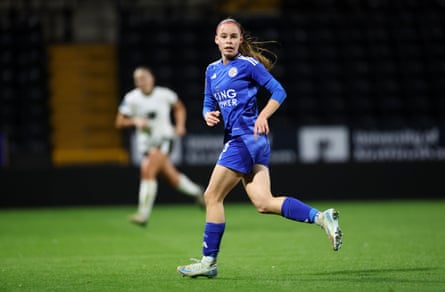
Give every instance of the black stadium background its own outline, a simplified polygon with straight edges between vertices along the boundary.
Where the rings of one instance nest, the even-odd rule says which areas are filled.
[[[72,88],[68,78],[65,84],[54,84],[55,75],[52,65],[52,48],[59,46],[71,47],[103,44],[112,48],[115,73],[115,91],[112,100],[117,106],[125,92],[132,88],[132,71],[136,66],[147,65],[155,72],[158,84],[175,89],[188,108],[188,134],[179,146],[179,168],[204,185],[208,179],[222,129],[207,129],[201,119],[201,108],[204,70],[207,64],[219,57],[213,41],[215,24],[227,15],[235,17],[260,40],[277,41],[269,46],[279,57],[272,72],[288,91],[288,98],[271,121],[274,156],[270,166],[274,192],[290,192],[305,200],[332,199],[352,199],[359,200],[408,198],[444,198],[445,187],[441,179],[445,167],[445,1],[399,0],[208,1],[74,1],[5,1],[0,4],[0,151],[0,207],[102,204],[127,204],[136,202],[138,169],[130,160],[126,163],[108,158],[87,160],[88,153],[72,163],[56,163],[54,154],[58,149],[54,136],[59,126],[53,97],[58,89]],[[162,181],[159,199],[162,203],[189,202]],[[119,134],[123,150],[130,153],[129,131]],[[228,199],[234,201],[248,200],[240,187]],[[260,91],[260,104],[266,100],[265,92]]]

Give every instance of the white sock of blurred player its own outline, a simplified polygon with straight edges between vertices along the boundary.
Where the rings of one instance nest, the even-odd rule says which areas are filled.
[[[143,220],[147,220],[150,216],[157,194],[158,184],[156,180],[147,180],[145,179],[140,181],[139,196],[139,205],[138,212]],[[179,176],[179,182],[176,188],[183,193],[190,196],[197,197],[201,197],[203,194],[203,189],[198,185],[191,181],[188,177],[181,173]]]
[[[151,213],[155,199],[157,194],[158,184],[156,180],[150,180],[144,179],[140,181],[139,196],[139,202],[138,213],[142,218],[142,219],[146,221],[149,217]]]
[[[191,181],[188,177],[181,173],[179,176],[179,182],[177,186],[176,187],[179,191],[187,195],[195,197],[202,196],[203,194],[203,188]]]

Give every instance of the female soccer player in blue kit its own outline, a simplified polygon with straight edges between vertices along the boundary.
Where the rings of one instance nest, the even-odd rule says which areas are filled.
[[[258,47],[245,36],[241,25],[236,20],[229,18],[219,22],[216,31],[215,41],[221,53],[221,59],[210,64],[206,71],[203,116],[207,125],[213,127],[223,119],[225,128],[224,146],[210,179],[208,186],[205,192],[206,216],[203,245],[203,258],[198,262],[176,268],[184,276],[194,277],[198,276],[215,277],[217,273],[216,261],[225,227],[224,199],[241,180],[250,199],[260,213],[269,214],[278,214],[286,218],[301,222],[313,223],[322,227],[328,235],[334,252],[340,249],[342,242],[342,233],[338,224],[338,212],[332,208],[322,212],[292,197],[275,197],[271,194],[269,170],[270,145],[267,135],[269,131],[268,120],[286,98],[286,93],[282,86],[268,71],[274,64],[260,53],[264,50]],[[271,94],[269,101],[258,115],[256,96],[259,86],[265,87]]]

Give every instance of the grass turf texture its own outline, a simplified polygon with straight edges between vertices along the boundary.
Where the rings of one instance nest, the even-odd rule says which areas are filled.
[[[176,265],[189,263],[189,257],[200,257],[204,212],[196,207],[188,205],[176,206],[161,205],[155,206],[150,224],[145,228],[132,225],[125,220],[134,207],[104,207],[4,210],[0,210],[0,291],[39,291],[43,290],[86,291],[298,291],[445,291],[445,232],[443,225],[445,218],[445,201],[397,201],[393,202],[316,202],[315,206],[322,209],[334,206],[340,210],[340,223],[345,235],[343,248],[338,252],[333,252],[323,231],[318,227],[286,220],[278,216],[257,214],[253,206],[246,204],[230,204],[226,206],[227,225],[219,260],[219,275],[216,279],[198,278],[194,279],[184,278],[176,272]]]

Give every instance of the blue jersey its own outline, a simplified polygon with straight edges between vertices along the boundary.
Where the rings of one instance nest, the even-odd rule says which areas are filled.
[[[268,82],[272,80],[277,83],[273,77],[262,64],[257,59],[250,57],[246,57],[239,54],[235,59],[231,60],[228,64],[224,65],[221,59],[212,63],[207,67],[206,74],[206,82],[203,114],[209,111],[220,110],[224,122],[225,134],[225,142],[234,137],[246,134],[253,134],[254,125],[258,115],[256,96],[258,90],[260,86],[265,86]]]

